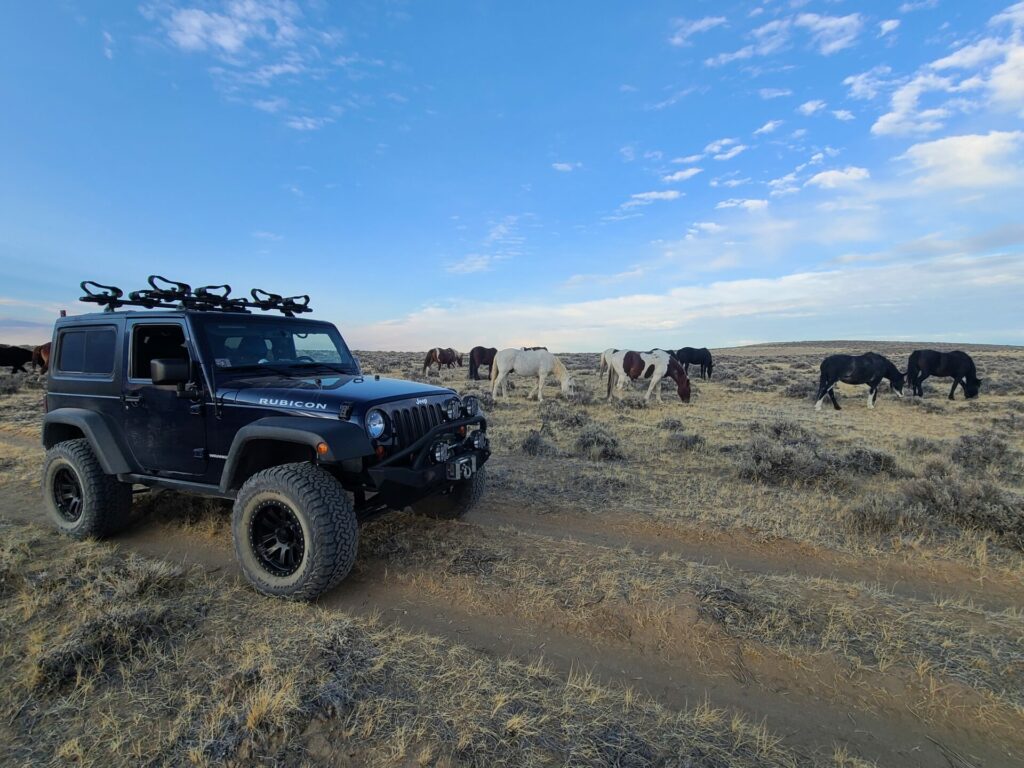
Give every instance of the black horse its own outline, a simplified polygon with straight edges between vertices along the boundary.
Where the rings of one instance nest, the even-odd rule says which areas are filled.
[[[914,350],[909,357],[907,376],[912,386],[912,393],[917,396],[923,396],[922,382],[930,376],[949,377],[954,379],[948,398],[953,401],[957,385],[962,386],[966,398],[971,399],[978,395],[982,381],[977,378],[975,363],[969,355],[959,350],[946,353],[933,350]]]
[[[486,348],[481,346],[477,346],[472,348],[469,354],[469,378],[472,380],[480,380],[479,370],[480,366],[485,365],[489,367],[493,365],[494,358],[497,353],[497,348]]]
[[[826,395],[829,396],[835,409],[841,410],[834,393],[834,386],[840,381],[849,384],[869,384],[868,407],[873,408],[879,386],[883,378],[887,378],[893,390],[902,398],[906,374],[898,371],[897,367],[885,357],[872,351],[858,356],[843,354],[830,355],[821,362],[819,388],[816,397],[815,410],[819,410]]]
[[[713,366],[713,360],[710,351],[706,348],[700,348],[684,347],[671,354],[683,365],[685,371],[688,373],[689,364],[700,365],[700,379],[710,379],[712,374]]]
[[[0,367],[5,367],[10,366],[12,374],[19,372],[28,372],[24,366],[32,361],[32,351],[21,347],[13,346],[0,345]]]

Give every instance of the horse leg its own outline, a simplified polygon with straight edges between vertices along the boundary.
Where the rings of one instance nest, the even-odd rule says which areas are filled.
[[[816,398],[815,410],[820,411],[824,398],[829,394],[830,385],[826,375],[822,374],[820,378],[818,391],[815,400]]]
[[[952,401],[955,400],[955,393],[957,386],[961,384],[960,380],[956,377],[954,377],[952,387],[949,394],[948,399]]]
[[[834,391],[834,384],[830,388],[828,394],[830,398],[835,410],[841,410],[841,408],[837,401]]]
[[[499,387],[503,387],[504,379],[506,375],[504,371],[499,371],[497,376],[494,380],[492,387],[492,399],[496,398]]]

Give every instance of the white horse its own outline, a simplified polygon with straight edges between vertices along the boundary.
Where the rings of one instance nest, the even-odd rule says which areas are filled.
[[[614,348],[610,348],[601,353],[598,375],[602,375],[610,368],[611,362],[611,356],[619,350]]]
[[[496,354],[491,369],[492,397],[496,397],[500,385],[503,396],[507,399],[507,388],[505,380],[510,373],[517,373],[526,376],[538,376],[538,383],[528,396],[528,400],[536,390],[538,401],[542,401],[542,390],[549,373],[553,373],[559,381],[563,394],[568,394],[571,390],[573,383],[568,371],[558,357],[545,350],[526,351],[511,348],[500,351]]]
[[[681,365],[671,354],[663,350],[652,350],[648,352],[633,352],[626,350],[613,352],[609,359],[607,397],[610,401],[614,389],[623,391],[628,380],[635,380],[642,377],[649,378],[651,382],[645,394],[645,400],[649,400],[652,392],[656,393],[658,402],[663,402],[660,384],[661,380],[667,376],[673,379],[677,385],[677,392],[682,402],[690,402],[690,387],[688,379]]]

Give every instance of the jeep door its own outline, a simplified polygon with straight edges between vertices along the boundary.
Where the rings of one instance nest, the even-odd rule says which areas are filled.
[[[204,475],[207,465],[207,455],[204,402],[187,396],[175,385],[154,384],[150,372],[150,362],[155,359],[170,359],[188,361],[190,371],[196,371],[194,347],[183,321],[142,319],[130,321],[123,391],[125,436],[136,461],[147,475]]]

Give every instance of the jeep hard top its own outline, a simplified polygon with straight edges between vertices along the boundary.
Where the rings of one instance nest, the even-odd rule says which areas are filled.
[[[459,398],[453,389],[365,374],[333,324],[299,317],[310,311],[308,296],[286,297],[254,289],[247,298],[232,297],[229,285],[192,287],[151,275],[148,288],[125,295],[119,288],[83,281],[84,301],[102,305],[105,311],[58,319],[55,325],[42,440],[47,452],[42,479],[46,512],[60,530],[74,537],[101,537],[116,532],[128,522],[134,486],[161,488],[233,500],[232,531],[236,553],[246,576],[261,593],[308,600],[344,579],[355,561],[360,523],[383,511],[406,508],[437,517],[459,517],[477,501],[484,488],[484,465],[490,455],[486,422],[477,397]]]

